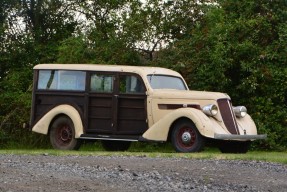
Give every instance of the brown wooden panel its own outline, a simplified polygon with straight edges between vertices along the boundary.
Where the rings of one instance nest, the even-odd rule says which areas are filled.
[[[133,96],[135,97],[120,97],[119,100],[119,107],[124,107],[135,108],[139,108],[144,109],[145,107],[145,98],[143,97],[137,96]]]
[[[117,129],[117,134],[126,134],[141,135],[148,129],[146,120],[147,118],[146,107],[145,109],[146,102],[145,95],[140,96],[136,95],[138,96],[122,96],[118,98],[118,102]]]
[[[136,108],[119,108],[120,112],[118,115],[118,119],[129,119],[133,120],[131,119],[140,120],[144,120],[146,119],[146,115],[144,109]]]
[[[91,107],[106,107],[110,108],[112,105],[112,103],[111,96],[102,97],[98,96],[94,96],[90,98],[89,105]]]
[[[111,133],[113,130],[113,109],[112,111],[113,106],[112,104],[113,102],[112,95],[100,95],[90,96],[89,102],[88,123],[88,127],[87,132],[100,133]]]
[[[94,118],[107,118],[111,119],[112,117],[112,112],[111,108],[95,107],[89,107],[89,117]]]
[[[112,131],[111,123],[111,119],[109,118],[95,118],[91,117],[89,120],[89,130],[88,128],[87,133],[111,133]]]
[[[36,120],[34,123],[53,108],[59,105],[64,104],[68,104],[73,106],[77,108],[82,115],[84,111],[84,94],[75,93],[75,94],[70,92],[66,92],[66,95],[61,94],[63,93],[57,92],[39,92],[41,93],[36,93],[35,95],[34,102],[35,100],[34,119]]]
[[[118,122],[118,134],[124,134],[139,135],[145,132],[147,128],[147,125],[145,120],[139,120],[123,119],[119,119]]]

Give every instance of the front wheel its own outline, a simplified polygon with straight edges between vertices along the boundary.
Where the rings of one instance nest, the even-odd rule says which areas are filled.
[[[177,123],[173,129],[171,133],[171,141],[173,146],[177,152],[198,152],[202,150],[204,146],[205,140],[204,138],[199,132],[195,126],[191,121],[185,120]]]
[[[49,133],[51,145],[52,145],[54,149],[67,150],[75,150],[79,149],[81,144],[80,140],[76,139],[75,136],[75,132],[74,125],[72,121],[69,117],[65,116],[60,116],[53,122],[51,127],[50,129],[50,133]]]

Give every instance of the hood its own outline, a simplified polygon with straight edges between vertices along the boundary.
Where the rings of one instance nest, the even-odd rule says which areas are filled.
[[[168,99],[187,99],[206,100],[215,100],[223,98],[227,98],[230,99],[230,98],[227,94],[218,92],[197,91],[184,90],[180,90],[162,89],[156,89],[158,90],[153,90],[152,92],[147,95],[149,95],[154,98],[158,98],[163,99],[163,98]]]

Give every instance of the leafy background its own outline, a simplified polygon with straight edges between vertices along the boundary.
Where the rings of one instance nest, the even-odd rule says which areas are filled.
[[[245,105],[256,123],[259,133],[268,133],[268,139],[264,141],[256,141],[253,145],[254,149],[267,150],[286,150],[287,146],[287,30],[287,2],[283,0],[248,0],[244,1],[228,0],[209,1],[187,0],[178,1],[164,0],[149,0],[145,1],[123,0],[97,0],[93,1],[85,0],[0,0],[0,135],[0,147],[15,146],[48,146],[47,138],[22,128],[22,124],[29,121],[31,101],[32,71],[33,66],[39,63],[95,63],[158,66],[174,69],[183,75],[191,89],[224,92],[230,95],[234,105]]]

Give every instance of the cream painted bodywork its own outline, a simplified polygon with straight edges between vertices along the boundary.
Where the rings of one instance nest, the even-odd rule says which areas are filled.
[[[158,141],[166,141],[168,137],[169,132],[174,122],[181,118],[185,118],[189,119],[194,123],[201,135],[202,135],[208,138],[214,138],[216,133],[217,134],[231,135],[227,129],[223,121],[220,111],[218,111],[217,115],[213,117],[208,116],[198,109],[192,108],[184,108],[184,106],[189,105],[196,105],[202,107],[206,105],[212,104],[217,105],[217,99],[231,99],[228,95],[222,93],[214,92],[197,91],[181,90],[183,91],[175,90],[155,90],[148,95],[148,100],[147,105],[149,129],[142,136],[144,139]],[[240,135],[257,135],[257,129],[255,124],[249,115],[247,115],[243,118],[236,118]],[[175,110],[169,109],[160,109],[159,106],[161,104],[172,105],[182,105],[183,107]]]
[[[219,124],[215,123],[213,119],[208,117],[203,113],[199,110],[192,108],[180,108],[175,110],[174,110],[163,117],[154,124],[143,134],[143,138],[150,140],[159,141],[166,141],[169,133],[169,131],[172,125],[177,119],[184,118],[190,119],[195,125],[201,134],[207,137],[213,137],[214,133],[227,134],[229,133],[223,129],[222,128]]]
[[[215,93],[201,91],[197,91],[181,90],[183,91],[175,90],[157,90],[148,96],[150,102],[147,104],[149,104],[148,109],[150,106],[151,110],[150,111],[152,114],[153,119],[149,121],[151,123],[150,126],[160,120],[166,115],[171,112],[173,111],[171,110],[165,110],[159,109],[158,105],[161,104],[178,104],[195,105],[204,106],[210,104],[215,104],[217,105],[216,99],[219,98],[228,98],[230,97],[226,95],[221,93],[213,92]],[[220,113],[215,116],[222,121],[221,118]]]
[[[256,126],[254,122],[250,116],[250,115],[247,114],[244,118],[236,118],[237,123],[239,128],[240,134],[241,135],[245,134],[247,135],[257,135],[257,131]],[[245,133],[244,132],[245,130]]]
[[[206,105],[211,104],[219,105],[217,103],[217,99],[230,99],[230,97],[223,93],[199,91],[189,91],[187,86],[184,80],[180,74],[172,70],[156,67],[151,67],[111,65],[79,64],[41,64],[34,67],[37,70],[70,70],[93,71],[136,73],[141,76],[146,88],[147,102],[147,115],[148,129],[142,136],[145,140],[163,141],[167,140],[169,132],[172,128],[173,123],[180,118],[189,118],[196,126],[201,135],[213,139],[215,134],[220,134],[231,135],[225,126],[219,110],[217,115],[213,117],[208,116],[198,109],[192,108],[184,108],[185,105],[197,105],[201,108]],[[83,124],[80,115],[76,109],[69,105],[61,105],[56,107],[43,116],[34,126],[32,130],[39,133],[47,134],[50,124],[54,117],[60,114],[64,114],[70,117],[74,123],[76,138],[79,138],[83,133]],[[167,75],[181,78],[186,86],[187,90],[181,90],[153,89],[150,85],[147,76],[152,74]],[[257,135],[257,129],[249,114],[243,118],[236,118],[240,135]],[[177,105],[182,105],[183,107],[174,110],[170,109],[160,109],[158,104]]]
[[[43,134],[48,134],[48,129],[49,131],[50,124],[54,118],[55,117],[58,115],[63,114],[69,116],[72,121],[74,125],[75,131],[75,138],[79,138],[83,132],[83,126],[82,121],[78,112],[75,108],[69,105],[59,105],[51,110],[47,113],[33,126],[32,131]]]

